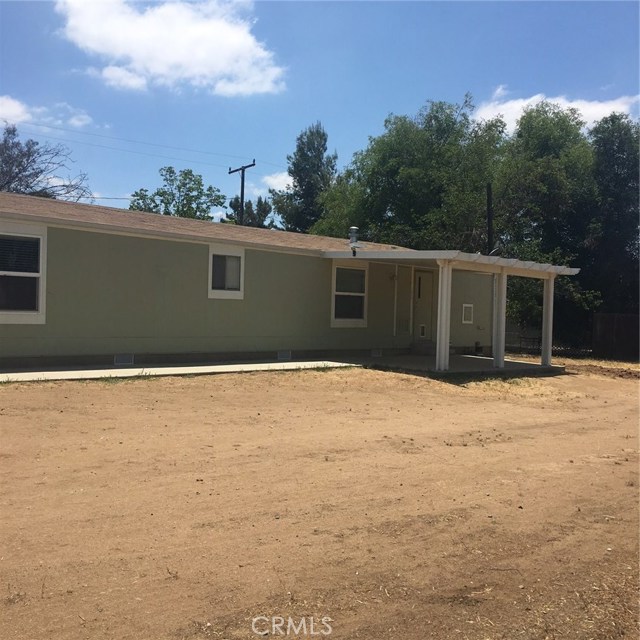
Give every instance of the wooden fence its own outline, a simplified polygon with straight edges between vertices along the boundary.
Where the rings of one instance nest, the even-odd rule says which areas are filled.
[[[593,355],[601,358],[637,361],[639,357],[639,340],[640,328],[638,315],[630,314],[619,314],[595,313],[593,324]]]

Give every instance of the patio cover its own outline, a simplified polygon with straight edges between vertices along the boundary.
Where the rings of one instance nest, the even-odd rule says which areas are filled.
[[[324,258],[346,260],[353,259],[400,264],[407,266],[437,268],[439,276],[436,346],[436,370],[445,371],[449,369],[449,353],[452,269],[465,270],[494,275],[492,344],[494,367],[504,369],[506,320],[507,276],[518,276],[544,280],[541,365],[551,366],[552,347],[554,279],[559,275],[576,275],[579,269],[556,265],[478,254],[472,254],[454,250],[442,251],[394,250],[359,250],[357,246],[347,251],[323,251]]]

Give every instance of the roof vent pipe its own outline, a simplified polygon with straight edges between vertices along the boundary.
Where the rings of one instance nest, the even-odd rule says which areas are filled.
[[[349,239],[350,247],[352,251],[352,254],[355,258],[356,254],[356,250],[361,246],[357,244],[358,238],[358,233],[359,229],[355,226],[351,226],[349,229]]]

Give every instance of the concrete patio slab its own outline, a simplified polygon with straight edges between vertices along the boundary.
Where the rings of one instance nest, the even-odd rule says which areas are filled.
[[[493,366],[493,359],[489,357],[470,355],[450,355],[449,371],[436,371],[436,361],[435,356],[409,354],[411,355],[386,356],[354,360],[352,362],[375,368],[430,374],[438,376],[458,375],[460,374],[498,376],[555,375],[564,373],[564,367],[558,366],[547,366],[536,363],[513,360],[505,360],[503,368],[497,368]]]

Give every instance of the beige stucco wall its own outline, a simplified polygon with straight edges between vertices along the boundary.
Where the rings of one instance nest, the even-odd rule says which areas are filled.
[[[487,347],[491,345],[492,333],[493,276],[469,271],[454,270],[452,276],[451,319],[450,340],[453,347],[474,347],[475,343],[479,342],[480,346]],[[473,324],[462,324],[462,314],[463,304],[473,304]]]
[[[48,233],[46,296],[46,323],[42,325],[0,325],[0,357],[103,355],[123,353],[146,354],[332,349],[360,349],[406,347],[411,337],[405,331],[393,336],[395,265],[373,264],[369,266],[368,326],[364,328],[330,328],[332,263],[326,259],[246,249],[244,300],[208,299],[209,248],[205,245],[107,234],[50,227]],[[407,270],[402,270],[402,277],[398,281],[403,297],[409,289]]]

